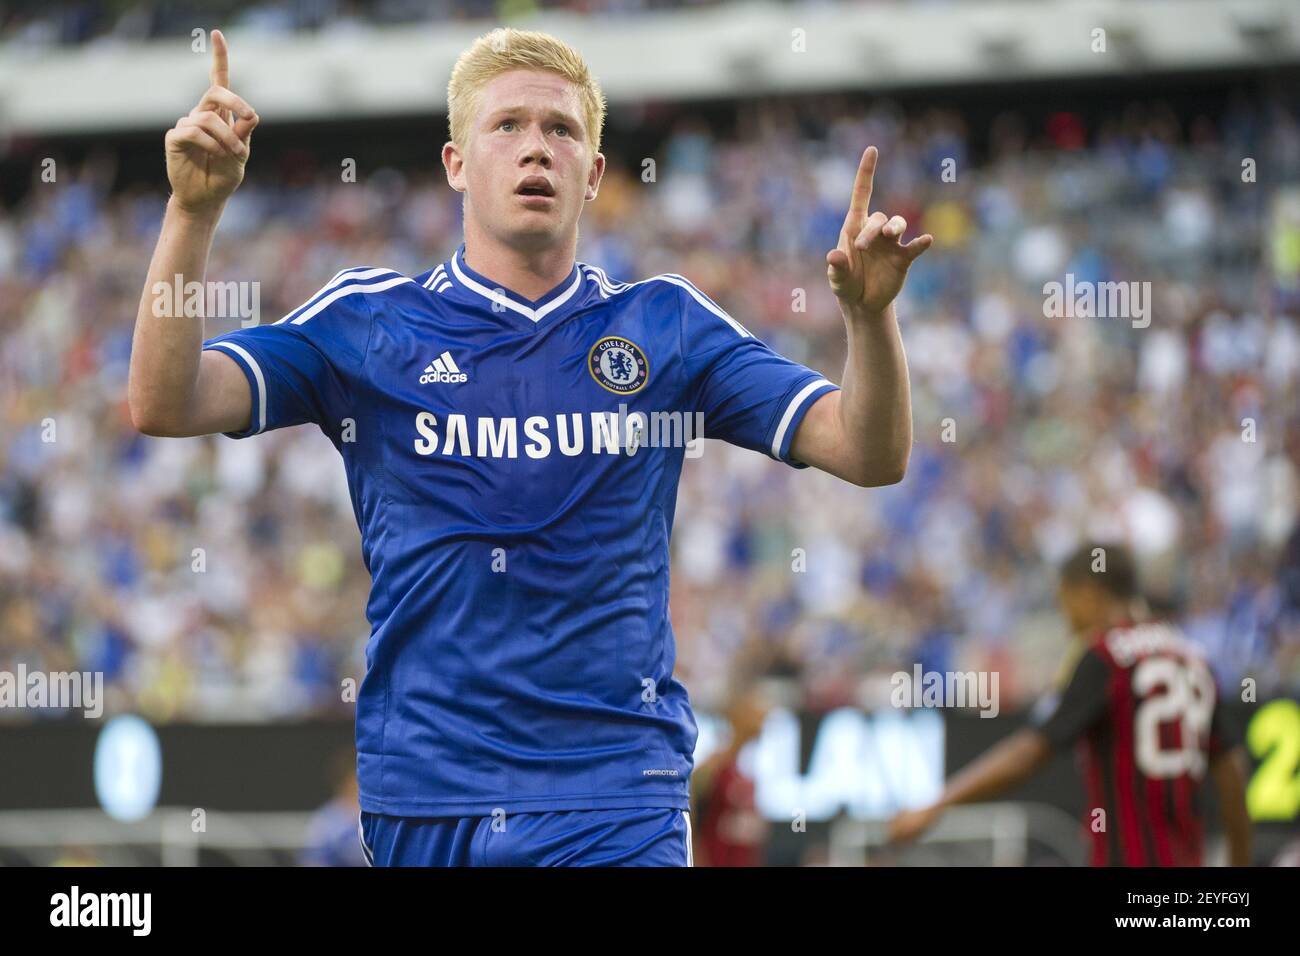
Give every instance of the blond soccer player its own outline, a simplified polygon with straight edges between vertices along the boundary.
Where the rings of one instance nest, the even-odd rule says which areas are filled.
[[[214,30],[211,87],[165,137],[171,196],[137,320],[128,388],[132,420],[146,434],[178,437],[220,433],[238,438],[312,422],[338,447],[346,471],[372,585],[366,613],[371,626],[356,721],[362,843],[372,863],[392,865],[690,865],[689,778],[697,730],[685,689],[673,676],[675,648],[668,610],[669,543],[682,458],[702,435],[741,445],[797,468],[812,466],[866,489],[901,481],[912,440],[907,369],[893,304],[912,262],[932,244],[928,235],[902,243],[906,222],[869,209],[878,152],[864,151],[837,246],[826,255],[827,277],[846,324],[847,357],[840,385],[775,353],[682,274],[623,281],[576,257],[579,218],[602,184],[605,97],[579,52],[547,34],[504,29],[482,36],[457,60],[448,89],[450,135],[441,155],[450,187],[464,195],[464,239],[448,258],[413,276],[375,263],[343,269],[280,321],[207,338],[202,319],[153,315],[151,288],[178,275],[200,283],[222,209],[243,178],[258,113],[231,90],[226,40]]]

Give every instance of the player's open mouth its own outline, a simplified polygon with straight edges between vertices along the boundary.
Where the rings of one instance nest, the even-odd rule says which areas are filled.
[[[554,202],[555,195],[555,189],[544,176],[534,175],[526,178],[517,186],[516,193],[529,207],[544,208]]]

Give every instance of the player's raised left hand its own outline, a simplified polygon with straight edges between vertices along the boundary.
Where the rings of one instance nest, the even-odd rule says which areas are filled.
[[[905,244],[900,241],[908,225],[902,217],[868,212],[879,151],[873,145],[864,152],[856,177],[850,206],[835,249],[827,254],[828,280],[844,312],[872,316],[882,313],[900,292],[910,265],[933,244],[933,236],[925,234]]]

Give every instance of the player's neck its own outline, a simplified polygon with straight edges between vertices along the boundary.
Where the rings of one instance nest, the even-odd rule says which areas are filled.
[[[1084,637],[1103,635],[1115,627],[1136,622],[1139,618],[1136,607],[1124,604],[1119,604],[1111,607],[1092,621],[1081,632]]]
[[[576,236],[572,241],[539,250],[521,250],[502,243],[466,224],[464,263],[471,269],[490,280],[496,285],[531,301],[536,301],[561,284],[573,271],[576,253]]]

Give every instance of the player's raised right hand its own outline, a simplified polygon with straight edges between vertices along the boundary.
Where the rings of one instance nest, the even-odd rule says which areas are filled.
[[[242,181],[251,146],[251,134],[260,118],[249,104],[229,89],[228,49],[222,32],[215,30],[211,32],[212,52],[210,86],[190,113],[180,119],[165,135],[165,152],[168,176],[175,200],[188,212],[218,211]]]

